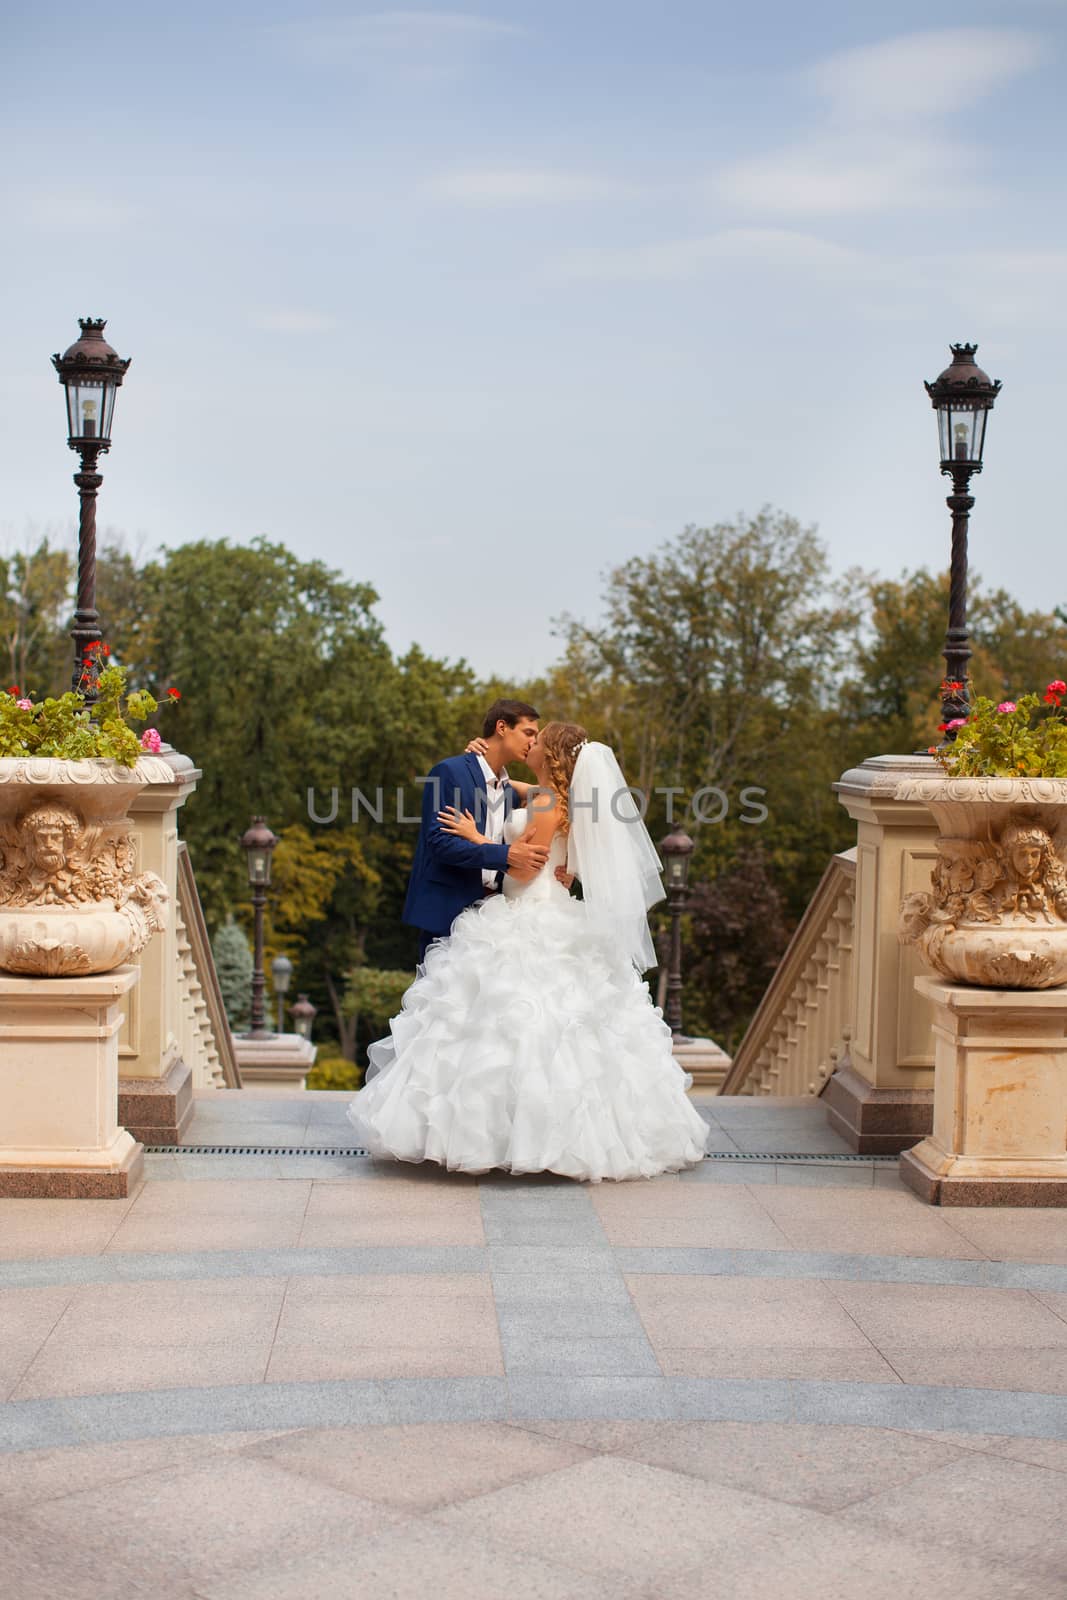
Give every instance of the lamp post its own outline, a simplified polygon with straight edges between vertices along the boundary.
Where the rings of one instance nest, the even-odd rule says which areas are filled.
[[[299,1036],[307,1040],[311,1039],[312,1024],[318,1009],[314,1004],[310,1002],[306,993],[299,993],[297,999],[289,1008],[295,1031]]]
[[[81,690],[89,702],[96,700],[96,662],[86,668],[85,653],[101,640],[96,600],[96,498],[103,477],[96,470],[99,455],[108,452],[115,398],[131,360],[120,358],[104,339],[105,319],[79,318],[81,337],[62,354],[53,355],[52,362],[66,393],[69,447],[79,453],[82,467],[73,477],[80,497],[77,606],[72,633],[74,644],[73,689]]]
[[[993,381],[975,364],[976,344],[952,344],[953,361],[934,382],[924,383],[938,418],[941,473],[952,477],[953,493],[946,498],[952,517],[949,618],[945,641],[946,685],[942,697],[942,723],[969,716],[970,707],[968,664],[971,655],[966,626],[966,602],[969,514],[975,501],[969,492],[971,475],[981,472],[987,419],[1002,385]],[[949,728],[943,735],[945,742],[954,742],[957,730]]]
[[[293,969],[292,962],[282,953],[275,957],[272,963],[271,972],[274,991],[277,1002],[277,1033],[284,1033],[284,998],[289,986]]]
[[[687,1042],[682,1024],[681,918],[687,900],[690,857],[695,846],[693,840],[680,825],[661,841],[660,849],[665,861],[666,883],[671,921],[669,964],[665,1017],[675,1043]]]
[[[241,836],[240,843],[247,855],[248,875],[254,910],[254,964],[253,971],[250,1028],[243,1037],[253,1039],[272,1038],[271,1030],[266,1027],[264,996],[265,986],[263,926],[267,891],[270,881],[271,855],[279,840],[267,826],[263,817],[258,815],[253,817],[251,827]]]

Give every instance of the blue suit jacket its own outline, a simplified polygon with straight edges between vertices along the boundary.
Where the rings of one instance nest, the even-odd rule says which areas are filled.
[[[482,881],[482,869],[503,872],[507,867],[508,846],[504,843],[478,845],[445,832],[437,821],[437,811],[448,805],[471,811],[480,827],[484,825],[489,797],[477,756],[465,754],[439,762],[431,771],[423,787],[421,826],[403,912],[403,921],[435,936],[447,935],[456,916],[487,893]],[[512,808],[512,791],[505,788],[505,814]]]

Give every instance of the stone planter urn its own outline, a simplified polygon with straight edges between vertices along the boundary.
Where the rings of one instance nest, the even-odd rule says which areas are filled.
[[[111,972],[137,955],[166,922],[168,895],[163,881],[153,872],[136,873],[131,827],[127,814],[136,794],[147,784],[172,781],[172,770],[159,757],[144,755],[132,769],[105,758],[74,760],[29,756],[0,759],[0,972],[38,977],[80,977]]]
[[[898,800],[919,800],[929,808],[938,827],[937,854],[929,892],[909,894],[901,904],[900,940],[915,944],[924,962],[937,974],[951,982],[993,989],[1047,989],[1067,984],[1067,778],[949,777],[905,779],[895,792]]]

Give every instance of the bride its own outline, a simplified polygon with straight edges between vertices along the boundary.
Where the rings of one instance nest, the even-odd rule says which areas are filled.
[[[361,1142],[370,1153],[473,1173],[502,1168],[517,1173],[548,1171],[591,1182],[651,1177],[700,1163],[709,1129],[685,1094],[691,1080],[673,1059],[671,1035],[640,974],[656,960],[647,922],[647,909],[663,897],[658,858],[612,751],[574,724],[555,722],[540,731],[526,758],[539,784],[506,822],[506,842],[523,837],[550,850],[543,868],[506,874],[502,893],[479,901],[454,920],[449,938],[432,943],[386,1039],[370,1045],[367,1080],[347,1109]],[[471,815],[448,808],[438,818],[449,832],[477,843],[484,839]],[[576,900],[555,874],[564,864],[582,880],[583,900]]]

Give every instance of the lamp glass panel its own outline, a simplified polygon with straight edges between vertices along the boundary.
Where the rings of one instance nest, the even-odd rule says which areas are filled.
[[[949,461],[977,461],[976,438],[977,422],[982,415],[981,411],[975,411],[973,405],[962,404],[957,400],[952,407],[952,453]]]
[[[108,379],[80,375],[66,384],[69,436],[73,439],[108,441],[110,435],[116,388],[115,383]]]
[[[939,433],[940,457],[943,462],[952,458],[952,424],[951,407],[946,403],[937,406],[937,417]]]
[[[670,857],[668,864],[668,880],[671,886],[678,887],[683,886],[686,880],[687,862],[685,858],[679,855]]]
[[[261,849],[251,849],[248,854],[250,883],[257,885],[268,884],[270,875],[270,859],[269,852]]]

